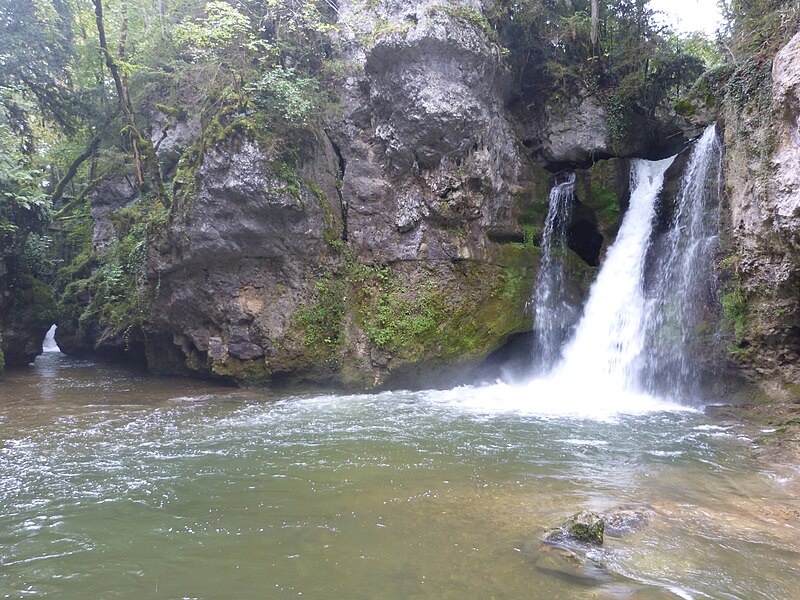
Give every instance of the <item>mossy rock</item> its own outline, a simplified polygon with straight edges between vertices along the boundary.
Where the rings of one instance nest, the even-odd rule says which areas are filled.
[[[591,209],[596,217],[598,227],[607,239],[614,237],[619,228],[629,189],[629,174],[630,166],[627,160],[621,159],[610,159],[596,162],[590,169],[580,172],[577,181],[577,196],[583,204]]]
[[[372,346],[388,355],[390,369],[399,370],[465,362],[484,357],[497,348],[512,334],[531,329],[530,316],[526,314],[526,305],[532,289],[535,261],[529,256],[536,253],[531,249],[508,247],[506,265],[491,265],[469,262],[431,270],[410,265],[394,270],[383,268],[362,285],[356,297],[355,311],[357,320]],[[522,254],[530,258],[522,261]]]
[[[239,383],[250,384],[256,384],[263,383],[269,380],[269,371],[263,358],[250,360],[243,360],[229,356],[222,360],[211,360],[211,369],[213,374],[224,379],[229,379]]]
[[[582,511],[569,517],[558,526],[545,532],[545,542],[559,544],[573,542],[585,543],[598,546],[604,543],[605,520],[598,514],[590,511]]]

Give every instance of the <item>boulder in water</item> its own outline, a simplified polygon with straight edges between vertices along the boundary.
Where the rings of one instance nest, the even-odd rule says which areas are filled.
[[[582,511],[569,517],[558,526],[545,532],[544,540],[549,543],[555,544],[559,544],[571,542],[581,542],[599,546],[603,544],[605,525],[604,519],[599,514],[589,511]]]

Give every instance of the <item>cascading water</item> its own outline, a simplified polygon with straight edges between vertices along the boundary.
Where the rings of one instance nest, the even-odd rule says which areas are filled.
[[[719,242],[719,208],[722,150],[714,126],[710,126],[697,142],[690,155],[674,204],[666,206],[665,229],[654,240],[651,255],[652,268],[647,284],[647,299],[644,326],[647,350],[640,358],[640,386],[649,392],[680,397],[695,397],[699,392],[699,365],[708,359],[709,336],[713,330],[707,324],[713,320],[716,305],[714,259]],[[704,342],[702,351],[698,346],[698,342]]]
[[[633,390],[636,381],[635,364],[645,345],[644,328],[646,305],[642,281],[653,228],[656,200],[662,188],[666,172],[675,157],[655,162],[635,160],[632,169],[632,188],[630,204],[615,242],[609,250],[604,264],[591,292],[574,337],[564,350],[564,359],[554,372],[554,377],[567,381],[592,381],[593,385],[622,390]]]
[[[540,372],[545,372],[552,368],[559,359],[565,330],[569,326],[573,324],[575,311],[566,299],[563,257],[566,251],[567,227],[570,221],[575,200],[575,174],[571,173],[566,181],[555,185],[550,192],[549,207],[541,242],[542,258],[534,292],[534,324],[536,335],[537,351],[535,359],[535,368]]]
[[[697,393],[700,352],[698,345],[704,325],[713,317],[715,307],[713,257],[718,245],[721,148],[714,127],[710,126],[696,144],[688,158],[679,189],[672,203],[668,197],[657,207],[666,172],[677,157],[655,162],[639,160],[633,162],[631,202],[616,241],[609,250],[604,265],[594,285],[573,338],[565,348],[562,362],[551,372],[550,380],[564,383],[582,381],[598,388],[679,398],[691,398]],[[703,354],[708,354],[707,342],[703,347]],[[554,203],[551,195],[551,214]]]
[[[45,338],[43,341],[43,353],[60,353],[61,351],[55,340],[55,334],[57,327],[54,323],[50,328],[46,334]]]

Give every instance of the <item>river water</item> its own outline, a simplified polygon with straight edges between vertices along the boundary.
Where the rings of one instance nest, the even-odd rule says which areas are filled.
[[[189,381],[157,378],[50,353],[40,356],[32,369],[10,372],[0,392],[0,598],[100,598],[539,599],[623,599],[704,598],[752,600],[797,598],[800,578],[800,481],[795,471],[758,462],[752,442],[730,426],[709,419],[702,412],[656,401],[579,415],[549,386],[514,388],[509,386],[343,396],[310,394],[282,398],[267,391],[231,389]],[[544,528],[583,508],[606,511],[620,507],[651,511],[650,525],[624,538],[610,538],[579,567],[540,544]]]

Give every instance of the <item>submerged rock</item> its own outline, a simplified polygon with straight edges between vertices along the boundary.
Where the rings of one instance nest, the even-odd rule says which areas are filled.
[[[605,527],[604,533],[609,536],[618,538],[626,536],[641,530],[649,525],[656,513],[650,509],[644,508],[621,508],[603,516]]]
[[[575,583],[592,585],[607,583],[614,581],[614,577],[602,563],[592,557],[567,549],[544,544],[539,547],[536,552],[538,556],[534,566],[538,570],[561,579],[569,580]]]

